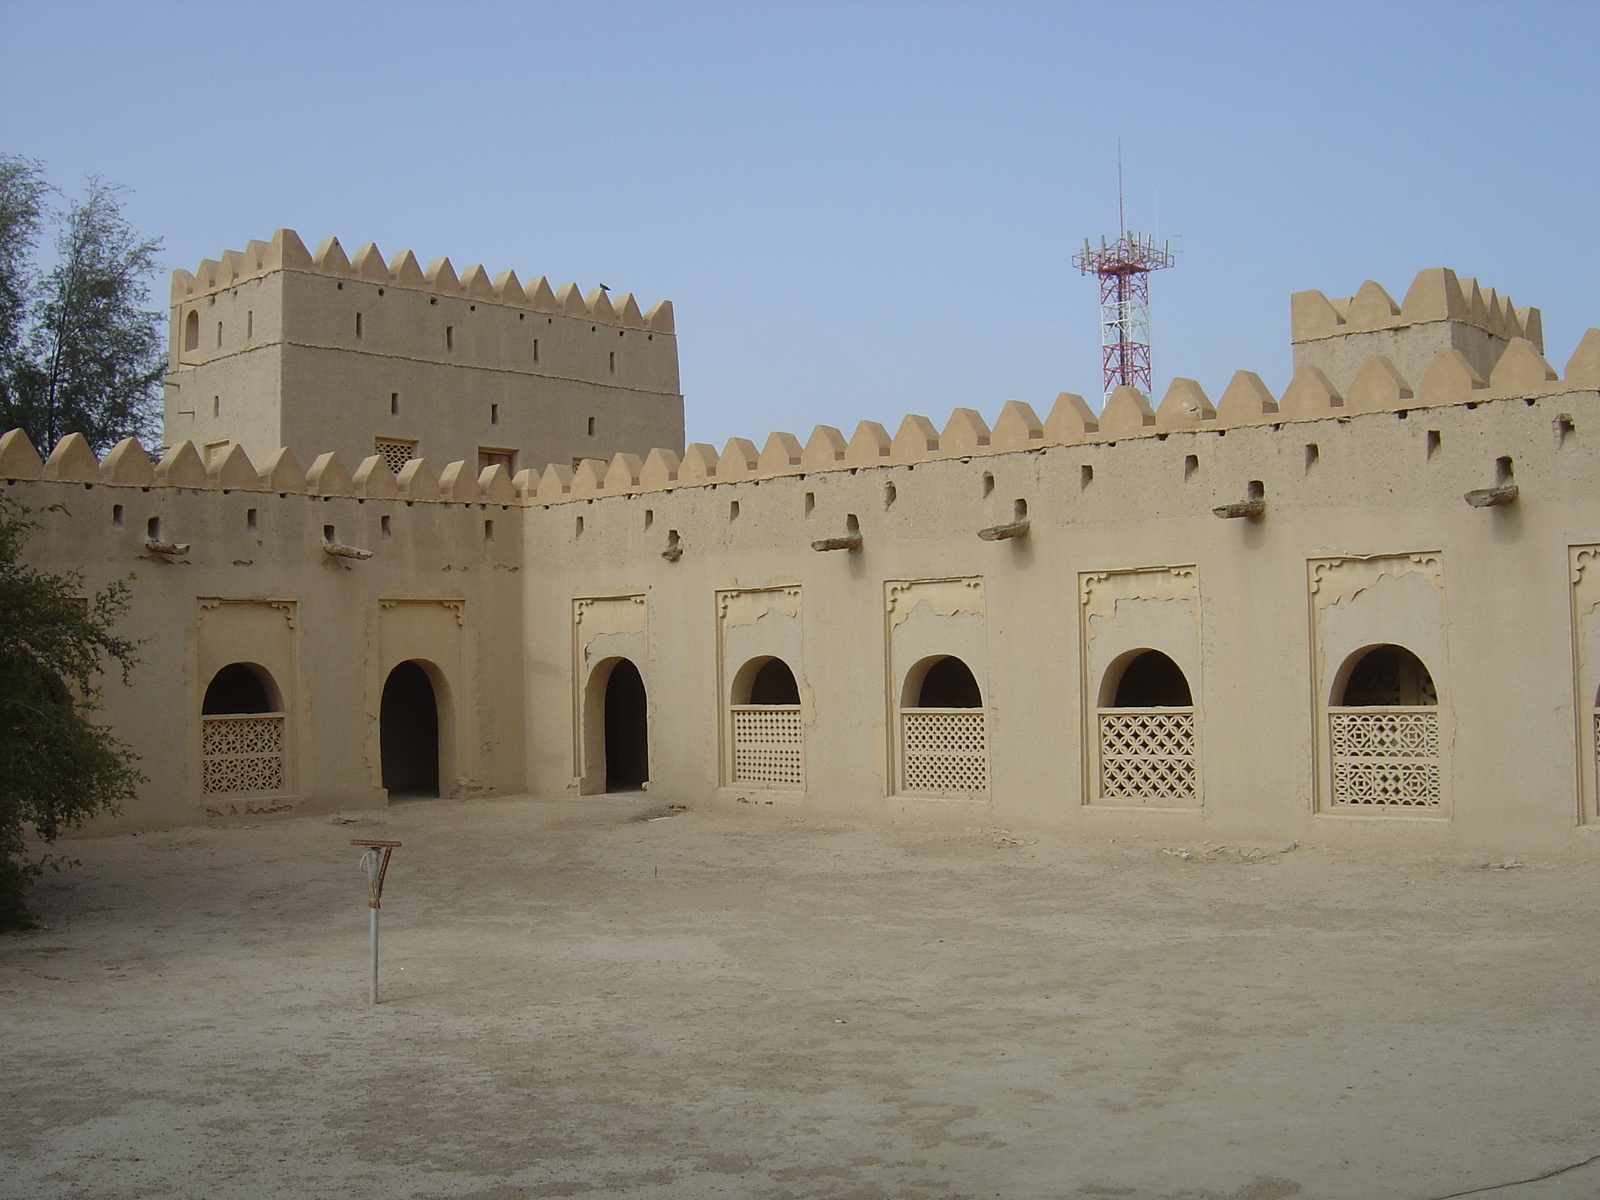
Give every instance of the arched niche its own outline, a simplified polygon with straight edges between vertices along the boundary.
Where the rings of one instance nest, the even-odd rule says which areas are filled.
[[[648,693],[641,673],[634,661],[621,656],[603,659],[591,672],[585,691],[584,713],[585,791],[616,792],[642,790],[650,778]]]
[[[200,338],[200,317],[198,311],[191,309],[184,318],[183,346],[184,352],[195,352],[199,350]]]
[[[1386,643],[1364,647],[1349,656],[1336,674],[1330,702],[1335,707],[1366,708],[1426,707],[1438,705],[1438,693],[1432,674],[1418,656],[1404,646]]]
[[[801,704],[798,685],[792,670],[781,657],[763,656],[749,660],[736,672],[732,687],[731,703],[738,706],[784,706]]]
[[[1193,708],[1193,697],[1187,678],[1179,665],[1167,654],[1155,649],[1139,648],[1120,655],[1109,666],[1101,682],[1099,708]]]
[[[281,691],[269,670],[259,664],[247,662],[235,662],[222,667],[213,675],[206,688],[201,707],[202,716],[237,715],[283,712]]]
[[[949,655],[935,655],[920,660],[908,671],[902,689],[902,709],[946,708],[955,709],[981,709],[983,705],[981,689],[972,671],[962,659]]]
[[[441,795],[443,730],[448,691],[443,675],[433,663],[410,658],[395,665],[386,676],[380,701],[379,734],[382,785],[391,798],[436,798]]]

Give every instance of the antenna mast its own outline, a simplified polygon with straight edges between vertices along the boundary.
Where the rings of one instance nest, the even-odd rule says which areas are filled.
[[[1148,395],[1152,388],[1149,323],[1148,274],[1175,265],[1168,243],[1157,244],[1153,238],[1127,230],[1124,213],[1121,149],[1119,138],[1118,155],[1118,182],[1119,234],[1109,245],[1103,235],[1098,248],[1092,248],[1088,240],[1072,260],[1082,274],[1094,274],[1099,280],[1101,311],[1102,358],[1104,398],[1119,386],[1133,386]]]

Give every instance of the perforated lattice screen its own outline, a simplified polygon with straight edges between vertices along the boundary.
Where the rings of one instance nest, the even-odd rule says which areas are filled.
[[[732,707],[733,739],[733,782],[800,787],[804,782],[802,750],[803,732],[799,706],[752,706]]]
[[[905,790],[913,792],[970,793],[985,791],[988,786],[985,712],[980,709],[917,709],[902,712],[903,782]]]
[[[278,792],[284,788],[283,758],[284,714],[254,714],[241,716],[202,717],[202,791],[209,794]]]
[[[1439,719],[1437,710],[1380,709],[1332,710],[1330,717],[1333,770],[1333,803],[1340,807],[1436,809],[1442,806]]]
[[[1194,801],[1197,791],[1194,716],[1192,710],[1164,710],[1118,709],[1100,712],[1101,798],[1145,802],[1158,801],[1186,803]]]
[[[389,470],[397,476],[408,461],[415,457],[417,443],[413,441],[404,441],[391,439],[375,438],[375,453],[383,457]]]

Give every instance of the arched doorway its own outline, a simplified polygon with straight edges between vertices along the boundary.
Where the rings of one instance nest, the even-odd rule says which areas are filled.
[[[380,708],[380,749],[382,785],[388,791],[390,799],[439,796],[439,712],[434,684],[427,671],[418,661],[404,661],[392,669],[384,685]]]
[[[1438,693],[1431,672],[1411,650],[1397,644],[1380,644],[1361,649],[1348,657],[1336,675],[1329,715],[1332,806],[1337,810],[1368,812],[1443,810],[1443,767]]]
[[[629,659],[616,660],[605,682],[604,713],[605,790],[609,792],[640,790],[649,778],[647,694],[640,672]]]
[[[1155,649],[1138,649],[1119,656],[1106,671],[1100,690],[1098,798],[1103,801],[1149,805],[1190,806],[1198,801],[1196,729],[1192,692],[1184,671],[1169,655]]]
[[[284,754],[286,715],[282,710],[281,694],[270,672],[258,664],[237,661],[220,668],[208,683],[201,705],[201,758],[202,792],[208,794],[258,794],[285,791]]]
[[[764,655],[746,662],[735,675],[731,696],[729,723],[731,752],[727,776],[730,784],[792,789],[804,787],[803,738],[799,689],[793,672],[783,659]]]
[[[956,656],[933,656],[916,663],[907,674],[901,690],[900,734],[901,738],[901,784],[904,791],[949,796],[970,796],[988,790],[986,727],[986,714],[979,684],[969,666]]]

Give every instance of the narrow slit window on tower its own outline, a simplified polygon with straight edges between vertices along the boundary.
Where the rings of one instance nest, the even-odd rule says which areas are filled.
[[[159,540],[161,536],[161,525],[160,518],[156,516],[152,516],[147,521],[147,538],[151,540]]]
[[[484,524],[484,540],[491,542],[494,540],[494,521],[491,519],[485,519]]]
[[[247,312],[247,340],[253,339],[253,309]]]
[[[398,415],[399,411],[399,392],[392,392],[390,396],[390,415]]]
[[[1086,464],[1082,464],[1080,474],[1080,488],[1086,488],[1093,482],[1094,472],[1092,465]]]
[[[1552,423],[1558,449],[1565,448],[1569,440],[1575,433],[1576,429],[1574,421],[1570,414],[1562,413]]]
[[[363,314],[359,311],[355,313],[355,337],[360,340],[363,335]]]
[[[1184,460],[1183,477],[1186,482],[1192,480],[1198,472],[1199,468],[1198,455],[1191,454],[1186,456]]]
[[[383,539],[387,539],[392,536],[391,519],[389,515],[382,515],[380,521],[380,534]]]
[[[609,372],[614,374],[616,370],[616,353],[613,351],[609,353]]]
[[[122,505],[118,504],[113,506],[112,513],[112,524],[117,527],[121,527],[124,523],[124,509]]]
[[[249,508],[246,514],[247,528],[252,531],[256,531],[258,524],[258,510],[255,508]]]
[[[653,524],[654,514],[652,509],[644,509],[644,528],[649,529]]]
[[[809,491],[804,494],[803,511],[804,517],[808,519],[812,516],[815,506],[815,493]]]
[[[891,481],[885,482],[884,493],[884,500],[885,508],[892,507],[897,498],[897,490],[895,484]]]
[[[497,425],[499,422],[499,403],[492,403],[490,416],[491,424]]]
[[[1441,447],[1441,431],[1429,429],[1426,436],[1426,458],[1432,460]]]
[[[982,476],[982,496],[987,497],[993,492],[995,484],[995,480],[992,472],[984,472]]]
[[[729,520],[736,520],[740,515],[741,510],[739,501],[735,500],[730,502],[729,515]]]
[[[220,416],[220,396],[214,394],[213,401],[213,417],[215,418]]]
[[[596,430],[596,419],[593,415],[587,418],[587,435],[591,437],[595,436]]]
[[[453,326],[446,326],[446,345],[447,351],[453,350]]]
[[[220,349],[223,344],[223,324],[220,320],[216,326],[216,347]]]
[[[584,529],[584,519],[581,515],[576,517],[575,522],[575,536],[582,536]]]
[[[535,365],[539,364],[540,360],[540,354],[539,339],[535,338],[532,341],[532,360]]]
[[[1304,448],[1304,470],[1309,473],[1319,460],[1320,453],[1319,446],[1315,443],[1307,443]]]

